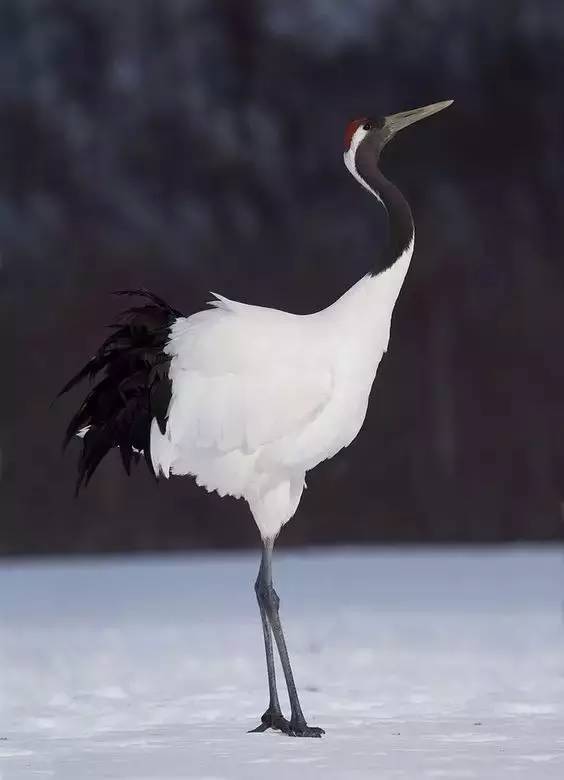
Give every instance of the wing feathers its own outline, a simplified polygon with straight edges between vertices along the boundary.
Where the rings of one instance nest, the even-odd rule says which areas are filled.
[[[152,427],[151,444],[155,468],[165,473],[194,474],[200,484],[224,494],[241,495],[261,459],[265,463],[272,448],[288,447],[310,427],[330,402],[333,394],[333,377],[330,362],[323,351],[312,352],[311,345],[316,343],[304,330],[310,326],[306,319],[268,309],[238,304],[218,296],[216,307],[174,322],[166,351],[171,357],[172,394],[166,432]]]
[[[171,394],[171,382],[168,375],[170,357],[164,350],[171,326],[180,314],[154,294],[143,290],[133,291],[119,291],[118,295],[140,295],[149,301],[143,305],[133,307],[123,312],[97,352],[77,374],[64,386],[59,395],[63,394],[88,377],[98,379],[69,423],[64,439],[64,447],[75,436],[82,436],[82,449],[78,469],[77,491],[90,480],[100,462],[113,447],[119,448],[124,468],[129,475],[132,462],[137,462],[142,451],[149,469],[153,472],[150,444],[151,421],[155,418],[164,432]]]

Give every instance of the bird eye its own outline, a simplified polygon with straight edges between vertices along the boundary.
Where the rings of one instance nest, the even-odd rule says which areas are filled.
[[[362,125],[362,129],[366,131],[370,131],[371,130],[373,126],[371,122],[367,122]]]

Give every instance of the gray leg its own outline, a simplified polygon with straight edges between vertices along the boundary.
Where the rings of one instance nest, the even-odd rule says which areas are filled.
[[[285,677],[291,708],[291,717],[287,733],[294,736],[303,736],[320,737],[324,732],[321,728],[308,726],[301,708],[288,654],[287,648],[279,615],[279,599],[273,587],[271,567],[273,544],[267,542],[264,547],[261,566],[259,573],[257,595],[267,615],[277,647]]]
[[[268,678],[269,690],[269,704],[266,712],[262,715],[261,722],[252,732],[262,732],[269,728],[273,728],[288,732],[289,728],[289,722],[283,717],[277,693],[275,668],[271,630],[266,611],[261,599],[260,593],[262,578],[263,563],[262,560],[255,586],[255,590],[260,611],[263,631]]]

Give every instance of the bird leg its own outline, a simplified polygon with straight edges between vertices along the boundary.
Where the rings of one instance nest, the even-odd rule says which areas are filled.
[[[282,714],[277,692],[275,667],[273,651],[272,634],[265,607],[260,595],[262,582],[263,563],[261,559],[261,564],[255,585],[255,590],[260,612],[263,630],[269,689],[269,705],[266,711],[261,718],[261,723],[256,728],[251,730],[251,732],[261,732],[271,728],[278,729],[287,733],[289,729],[289,724]]]
[[[272,584],[272,575],[271,568],[273,545],[273,541],[268,541],[264,544],[262,559],[256,586],[258,600],[261,607],[261,616],[265,612],[271,627],[277,647],[286,681],[291,708],[291,718],[285,729],[284,723],[276,724],[277,728],[292,736],[319,737],[325,732],[321,728],[308,726],[302,711],[291,667],[286,644],[279,615],[279,598]],[[272,659],[272,644],[269,632],[265,631],[265,647],[267,647],[267,665],[269,665],[269,654],[266,638],[268,632],[268,642],[270,648],[270,658]],[[274,668],[272,660],[272,677],[269,670],[269,682],[274,679]],[[271,690],[271,706],[272,704],[272,688]]]

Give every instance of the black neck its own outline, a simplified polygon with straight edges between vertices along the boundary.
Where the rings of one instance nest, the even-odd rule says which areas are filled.
[[[367,144],[361,144],[358,149],[355,160],[358,174],[368,186],[381,200],[387,212],[389,223],[389,235],[387,248],[384,253],[373,266],[370,272],[375,275],[391,267],[407,248],[414,238],[414,226],[412,214],[409,205],[399,189],[383,175],[378,166],[378,158],[373,149]]]

